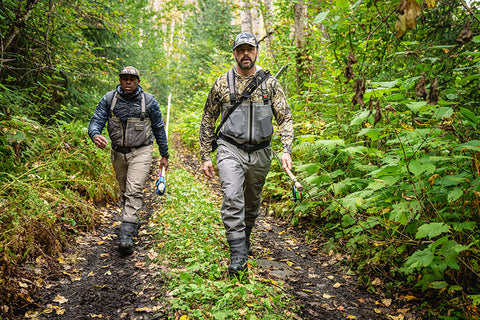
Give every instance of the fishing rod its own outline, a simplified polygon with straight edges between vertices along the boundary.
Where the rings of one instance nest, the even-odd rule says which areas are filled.
[[[166,181],[165,176],[166,174],[165,167],[162,167],[162,169],[159,173],[159,177],[157,181],[156,182],[156,192],[158,195],[162,195],[165,193],[166,189]],[[167,114],[165,132],[166,130],[166,136],[168,140],[168,130],[170,113],[171,97],[171,92],[168,97]]]
[[[272,150],[274,155],[283,171],[284,171],[293,182],[292,189],[292,196],[291,200],[294,202],[301,202],[303,199],[303,187],[300,182],[299,182],[295,176],[288,167],[284,168],[280,159],[277,154],[274,150]]]

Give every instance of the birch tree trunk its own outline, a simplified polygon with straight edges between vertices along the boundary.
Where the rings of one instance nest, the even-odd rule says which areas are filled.
[[[306,35],[307,7],[305,4],[304,0],[298,0],[294,7],[294,19],[295,41],[295,45],[297,49],[296,59],[297,79],[297,87],[301,89],[308,75],[308,70],[306,66],[305,60],[307,56],[306,49]]]
[[[241,8],[241,31],[244,32],[251,32],[252,28],[252,24],[251,5],[249,1],[250,0],[244,0],[243,2],[242,0],[240,4]]]
[[[263,15],[264,27],[266,35],[265,38],[266,46],[266,50],[270,50],[272,41],[273,41],[273,31],[270,26],[273,26],[273,22],[271,18],[273,15],[273,0],[264,0],[265,10],[264,14]]]

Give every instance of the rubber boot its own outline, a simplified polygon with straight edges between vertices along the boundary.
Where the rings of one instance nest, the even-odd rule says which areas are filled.
[[[248,258],[247,253],[246,241],[245,237],[240,239],[230,240],[228,241],[230,248],[230,264],[228,267],[228,272],[236,274],[240,271],[245,271],[247,268],[247,262]]]
[[[246,238],[247,255],[250,256],[254,255],[253,254],[253,252],[251,248],[250,238],[252,231],[253,226],[246,226],[245,230]]]
[[[137,223],[123,221],[120,230],[120,237],[119,235],[120,240],[118,250],[120,254],[124,256],[132,254],[134,248],[133,237],[136,236],[137,230]]]

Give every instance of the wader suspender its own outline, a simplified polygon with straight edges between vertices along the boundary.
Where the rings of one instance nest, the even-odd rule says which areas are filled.
[[[143,92],[142,91],[141,109],[141,121],[144,121],[145,117],[146,108],[145,97],[145,93]],[[110,109],[111,113],[112,116],[113,114],[113,110],[116,104],[117,100],[117,96],[118,92],[116,91],[112,100]]]
[[[233,68],[229,70],[227,77],[227,81],[229,86],[230,94],[230,99],[233,105],[228,111],[215,131],[215,135],[214,139],[218,138],[218,134],[221,128],[228,118],[233,112],[242,102],[243,98],[249,98],[259,85],[261,85],[262,94],[263,98],[265,104],[268,104],[268,95],[266,85],[263,81],[270,76],[270,71],[262,69],[258,71],[256,76],[251,80],[242,93],[239,99],[237,101],[236,96],[234,82],[234,77],[235,79]],[[214,151],[215,149],[211,150]]]

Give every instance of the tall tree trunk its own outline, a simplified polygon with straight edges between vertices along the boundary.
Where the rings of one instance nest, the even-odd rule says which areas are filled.
[[[252,30],[252,20],[251,9],[251,5],[249,0],[243,0],[245,1],[241,1],[240,6],[241,4],[241,31],[244,32],[251,32]]]
[[[295,41],[295,45],[297,49],[296,59],[297,79],[297,86],[299,90],[302,89],[304,83],[308,75],[308,70],[306,65],[305,60],[307,56],[306,49],[306,35],[307,7],[305,4],[304,0],[298,0],[294,7],[294,19]]]
[[[255,36],[257,39],[261,39],[264,33],[262,23],[261,14],[260,9],[259,11],[260,6],[259,2],[256,0],[251,0],[251,10],[250,8],[252,19],[252,27],[251,31]]]
[[[264,28],[266,33],[265,40],[266,44],[265,46],[265,50],[270,50],[272,41],[273,41],[273,31],[270,27],[274,25],[271,18],[273,15],[273,0],[264,0],[265,10],[264,15],[263,13]]]

